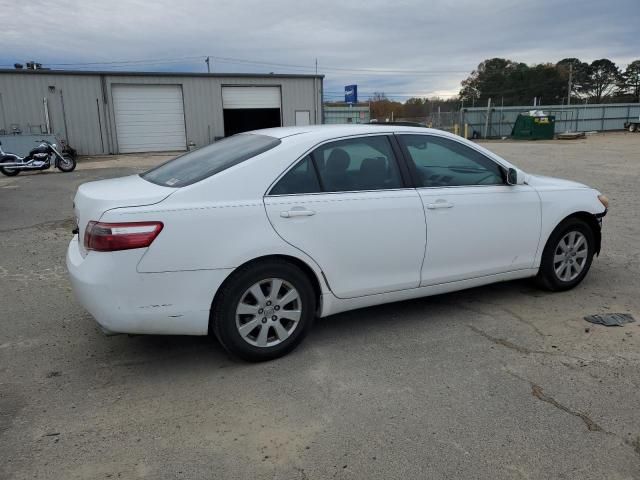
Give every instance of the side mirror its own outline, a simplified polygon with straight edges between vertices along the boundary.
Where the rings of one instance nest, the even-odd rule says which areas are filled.
[[[524,173],[515,168],[509,168],[507,172],[507,176],[506,180],[508,185],[516,185],[525,183],[524,178]]]

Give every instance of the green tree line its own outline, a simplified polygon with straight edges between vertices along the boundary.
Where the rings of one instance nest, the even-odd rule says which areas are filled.
[[[501,58],[492,58],[484,61],[463,81],[459,96],[465,104],[485,105],[490,97],[494,103],[504,103],[504,105],[531,105],[535,96],[541,104],[566,104],[570,95],[572,101],[587,101],[591,103],[599,103],[640,102],[640,60],[633,61],[623,71],[610,59],[599,59],[587,64],[576,58],[566,58],[554,64],[546,63],[529,66],[523,63]],[[571,77],[571,90],[569,93],[569,81]]]
[[[387,97],[384,92],[374,93],[370,99],[371,118],[381,121],[396,119],[406,119],[430,122],[436,118],[438,109],[442,112],[454,112],[462,107],[475,106],[486,106],[490,97],[494,104],[509,106],[533,105],[534,96],[539,104],[567,104],[569,95],[569,77],[571,77],[570,102],[607,103],[640,102],[640,60],[633,61],[623,70],[609,59],[599,59],[587,64],[576,58],[566,58],[556,63],[545,63],[532,65],[501,58],[493,58],[483,61],[461,84],[461,89],[457,97],[444,99],[439,97],[425,98],[414,97],[402,102]]]

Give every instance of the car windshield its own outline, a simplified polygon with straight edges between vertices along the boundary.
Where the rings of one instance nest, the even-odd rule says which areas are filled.
[[[265,135],[251,134],[239,134],[221,140],[212,144],[184,154],[149,170],[141,175],[143,179],[159,185],[178,188],[195,183],[242,162],[273,148],[281,143],[279,139]]]

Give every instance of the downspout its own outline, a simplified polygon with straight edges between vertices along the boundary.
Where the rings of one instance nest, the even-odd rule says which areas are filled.
[[[106,79],[104,75],[100,75],[100,79],[102,99],[104,107],[103,108],[103,112],[105,120],[104,124],[106,132],[107,139],[108,153],[111,154],[115,153],[113,138],[111,130],[111,125],[107,92],[106,83]]]

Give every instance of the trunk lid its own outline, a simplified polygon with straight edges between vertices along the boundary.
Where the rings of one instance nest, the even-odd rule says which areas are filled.
[[[81,252],[85,257],[86,253],[83,240],[86,227],[89,221],[99,221],[104,212],[116,208],[151,205],[160,202],[178,190],[174,188],[160,186],[144,180],[138,174],[125,177],[90,182],[80,185],[74,199],[74,213],[79,232],[78,237]]]

